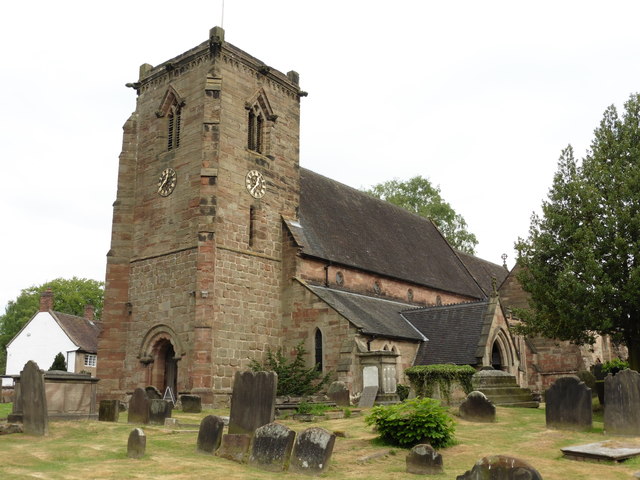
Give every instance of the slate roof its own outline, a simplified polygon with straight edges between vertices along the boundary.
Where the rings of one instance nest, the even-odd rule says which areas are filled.
[[[500,287],[509,274],[509,271],[504,267],[499,265],[460,251],[456,251],[459,257],[475,280],[482,289],[486,296],[490,296],[493,291],[493,279],[495,276],[496,282],[496,288]]]
[[[82,317],[72,315],[59,312],[50,311],[55,320],[75,344],[83,351],[89,353],[97,353],[98,336],[100,329],[97,324]]]
[[[400,315],[400,311],[413,307],[410,304],[357,294],[325,287],[307,285],[311,291],[335,310],[342,315],[365,334],[390,338],[404,339],[418,341],[423,341],[425,337]]]
[[[469,274],[458,256],[431,221],[335,181],[305,169],[301,168],[300,222],[288,220],[287,224],[294,238],[302,249],[302,254],[357,268],[440,290],[479,299],[486,297],[483,291]]]
[[[422,308],[402,312],[403,316],[430,341],[420,345],[414,364],[422,365],[452,363],[459,365],[476,365],[477,360],[475,356],[483,326],[484,316],[489,305],[489,300],[475,302]]]

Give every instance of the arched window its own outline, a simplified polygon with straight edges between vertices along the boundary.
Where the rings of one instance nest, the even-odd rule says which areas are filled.
[[[315,336],[315,360],[316,368],[319,372],[323,370],[323,360],[322,333],[320,329],[316,329]]]
[[[173,104],[167,116],[168,117],[167,128],[167,149],[172,150],[180,146],[181,113],[181,107],[177,104]]]

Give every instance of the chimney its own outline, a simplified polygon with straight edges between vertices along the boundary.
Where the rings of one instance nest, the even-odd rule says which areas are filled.
[[[84,308],[84,317],[85,319],[90,321],[94,321],[94,320],[95,312],[94,314],[95,309],[93,305],[89,304],[86,304]]]
[[[40,300],[40,305],[39,312],[47,312],[53,309],[53,293],[49,287],[47,290],[41,293]]]

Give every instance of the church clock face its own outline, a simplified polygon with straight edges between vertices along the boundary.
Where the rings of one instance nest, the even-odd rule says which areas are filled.
[[[247,174],[245,179],[246,187],[251,196],[255,198],[260,198],[264,196],[266,192],[266,184],[263,175],[259,171],[255,170],[250,170]]]
[[[161,172],[158,182],[158,186],[157,190],[158,194],[164,197],[169,196],[173,191],[176,185],[177,179],[176,171],[171,168],[166,168]]]

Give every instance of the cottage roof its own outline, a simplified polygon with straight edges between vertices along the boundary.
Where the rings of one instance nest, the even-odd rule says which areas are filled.
[[[301,169],[300,222],[287,221],[290,231],[301,249],[302,254],[380,274],[440,290],[476,298],[484,298],[485,294],[468,272],[460,259],[431,221],[335,181],[305,169]]]
[[[489,300],[475,302],[420,308],[402,312],[403,316],[430,341],[424,343],[420,345],[414,364],[418,365],[441,364],[447,363],[476,365],[478,361],[475,355],[480,341],[485,314],[489,306]]]
[[[69,337],[79,348],[79,350],[91,353],[97,353],[98,336],[100,329],[96,323],[85,318],[77,316],[59,312],[50,311],[50,313]]]
[[[399,311],[413,307],[410,304],[374,297],[318,286],[308,286],[310,290],[359,329],[363,334],[418,341],[424,341],[424,336],[400,315]]]

